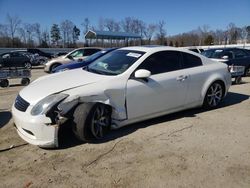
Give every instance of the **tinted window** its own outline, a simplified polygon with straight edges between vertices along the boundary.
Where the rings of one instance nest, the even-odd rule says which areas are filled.
[[[21,54],[17,52],[13,52],[15,53],[11,53],[11,57],[23,57],[22,54]]]
[[[85,49],[84,56],[89,56],[101,50],[97,49]]]
[[[248,54],[242,50],[238,49],[234,49],[233,51],[235,56],[235,58],[239,58],[248,56]]]
[[[202,62],[200,58],[194,55],[186,53],[182,53],[183,61],[183,68],[190,68],[200,66],[202,65]]]
[[[173,71],[180,69],[180,63],[179,59],[180,55],[179,52],[173,51],[163,51],[161,52],[157,52],[148,57],[137,69],[145,69],[151,71],[151,75],[156,74]]]

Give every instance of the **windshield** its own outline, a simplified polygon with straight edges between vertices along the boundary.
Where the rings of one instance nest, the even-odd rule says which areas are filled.
[[[88,57],[84,59],[84,61],[89,62],[93,61],[107,53],[107,51],[103,50],[98,52],[97,52],[90,56],[88,56]]]
[[[202,52],[201,54],[209,58],[221,58],[223,55],[223,50],[222,49],[218,49],[216,50],[207,50]]]
[[[93,62],[88,66],[88,70],[92,72],[94,72],[98,74],[113,75],[117,75],[122,73],[127,70],[130,66],[140,58],[145,52],[138,51],[124,50],[115,50],[117,51],[113,51],[99,58]]]

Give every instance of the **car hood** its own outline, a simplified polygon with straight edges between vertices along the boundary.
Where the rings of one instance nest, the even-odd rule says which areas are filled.
[[[34,104],[36,103],[45,97],[52,94],[57,93],[74,88],[82,86],[96,83],[99,81],[104,81],[111,78],[110,76],[101,75],[92,73],[81,69],[77,69],[73,70],[62,72],[55,74],[44,76],[36,80],[22,90],[20,92],[20,96],[30,103],[30,104]]]

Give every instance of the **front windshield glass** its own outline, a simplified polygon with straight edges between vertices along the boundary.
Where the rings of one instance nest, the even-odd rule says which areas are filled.
[[[99,74],[112,75],[117,75],[122,73],[125,71],[134,63],[139,59],[141,58],[141,56],[146,52],[127,50],[115,50],[117,51],[113,51],[99,58],[93,62],[88,66],[88,70]]]
[[[106,53],[108,52],[103,50],[98,52],[97,52],[92,55],[91,55],[84,59],[84,61],[89,62],[93,61],[99,57],[105,54]]]

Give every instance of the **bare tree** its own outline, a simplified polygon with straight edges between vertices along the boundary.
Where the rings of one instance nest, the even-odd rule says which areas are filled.
[[[166,36],[165,23],[166,25],[165,21],[162,20],[161,22],[160,20],[157,26],[158,31],[157,36],[157,40],[158,40],[160,45],[164,45],[165,43]]]
[[[98,30],[103,31],[105,26],[104,25],[104,19],[103,18],[99,18],[98,25]]]
[[[74,25],[73,22],[72,22],[68,20],[65,20],[61,23],[60,28],[62,32],[63,45],[65,48],[67,44],[68,47],[70,43],[72,43],[73,38],[72,37]]]
[[[131,26],[132,24],[132,18],[131,17],[127,17],[123,20],[122,21],[121,23],[123,31],[126,32],[132,32]]]
[[[229,23],[228,27],[227,25],[227,30],[229,38],[229,43],[232,44],[237,42],[238,34],[236,25],[233,23]]]
[[[14,46],[14,39],[16,32],[18,28],[21,23],[21,19],[17,16],[16,15],[14,16],[10,16],[8,13],[6,19],[7,20],[7,24],[10,34],[12,41],[12,46]]]
[[[156,31],[157,27],[157,25],[153,24],[149,24],[144,31],[144,34],[148,42],[148,44],[151,44],[151,40],[155,31]]]
[[[85,18],[83,24],[82,22],[82,26],[84,27],[83,31],[85,35],[91,27],[90,25],[90,21],[89,18]]]
[[[38,45],[41,45],[42,40],[41,37],[41,27],[39,23],[35,23],[31,26],[33,27],[33,31],[36,36],[38,41]]]

